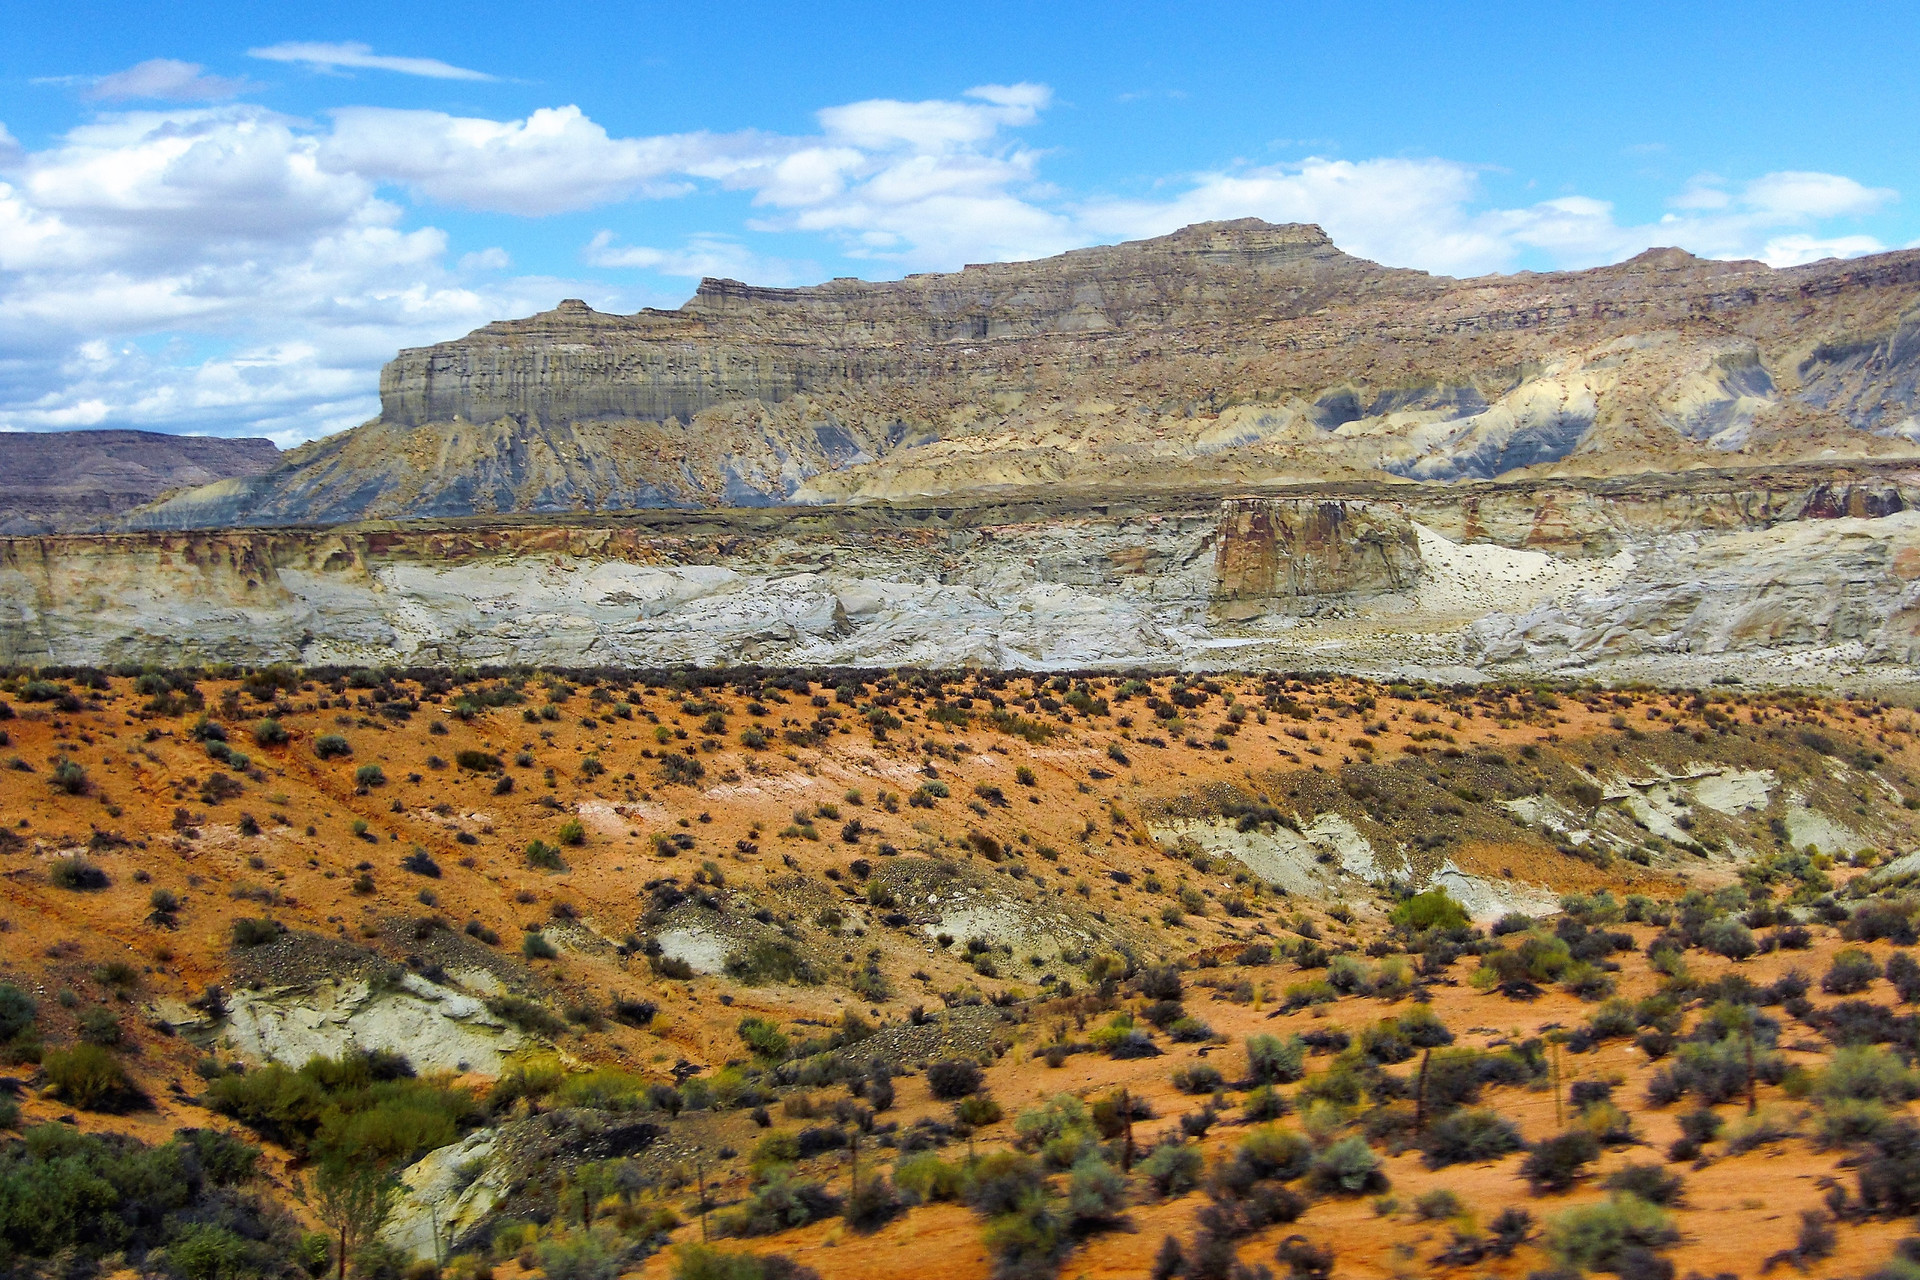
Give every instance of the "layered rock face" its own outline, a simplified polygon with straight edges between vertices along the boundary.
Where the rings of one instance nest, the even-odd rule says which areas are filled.
[[[575,303],[398,356],[383,373],[381,418],[293,453],[275,473],[198,492],[138,513],[131,528],[174,528],[500,514],[874,501],[995,501],[1022,494],[1200,492],[1315,481],[1616,475],[1798,460],[1913,456],[1920,417],[1920,250],[1776,271],[1754,262],[1708,262],[1668,249],[1598,270],[1457,280],[1386,268],[1343,254],[1318,228],[1245,221],[1196,225],[1164,238],[884,283],[839,280],[807,289],[763,289],[709,279],[682,309],[615,317]]]
[[[280,452],[269,440],[182,436],[128,429],[39,433],[0,433],[0,535],[79,529],[148,502],[169,491],[202,486],[228,477],[261,475],[279,464]]]
[[[1442,489],[1419,487],[1197,499],[647,515],[634,518],[356,525],[324,530],[177,532],[0,540],[0,663],[295,662],[356,665],[530,663],[640,667],[753,663],[772,666],[1277,667],[1458,680],[1498,675],[1571,675],[1670,682],[1900,683],[1914,679],[1920,635],[1920,469],[1827,469]]]

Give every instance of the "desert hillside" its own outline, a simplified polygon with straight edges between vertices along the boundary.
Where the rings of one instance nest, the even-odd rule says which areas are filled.
[[[1820,1275],[1910,1274],[1916,1201],[1914,884],[1915,716],[1904,704],[1717,685],[1701,692],[1544,685],[1375,684],[1337,677],[892,671],[269,669],[19,671],[1,682],[0,1025],[12,1073],[0,1165],[0,1247],[17,1275],[318,1276],[352,1254],[361,1275],[474,1276],[1070,1276],[1757,1275],[1782,1265]]]

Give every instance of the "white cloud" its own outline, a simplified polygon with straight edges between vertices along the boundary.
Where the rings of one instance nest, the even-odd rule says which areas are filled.
[[[247,91],[252,86],[244,79],[205,75],[201,64],[157,57],[95,80],[82,96],[92,100],[113,101],[132,99],[148,99],[182,101],[214,101],[228,99]]]
[[[1889,189],[1868,188],[1853,179],[1838,175],[1814,172],[1787,171],[1769,174],[1748,184],[1743,193],[1743,203],[1767,214],[1788,218],[1821,218],[1874,213],[1897,198],[1897,193]]]
[[[476,284],[448,269],[446,233],[432,227],[404,228],[401,208],[379,198],[373,180],[320,165],[320,139],[294,122],[259,109],[234,108],[111,115],[71,131],[55,147],[23,157],[13,182],[0,184],[0,350],[7,351],[7,377],[0,381],[0,428],[42,429],[107,422],[223,434],[267,432],[291,442],[362,421],[376,411],[375,371],[398,347],[451,337],[502,315],[525,314],[571,295],[621,307],[619,292],[575,281],[509,277]],[[482,253],[462,271],[501,270],[507,260]]]
[[[1823,218],[1870,212],[1898,197],[1891,191],[1872,189],[1843,176],[1801,172],[1769,174],[1746,185],[1736,197],[1713,175],[1696,176],[1671,203],[1677,211],[1649,224],[1621,224],[1611,203],[1582,196],[1562,197],[1517,208],[1485,208],[1476,167],[1445,159],[1348,161],[1311,158],[1298,163],[1197,175],[1183,193],[1161,200],[1095,202],[1078,210],[1079,224],[1096,236],[1161,234],[1196,221],[1255,216],[1269,221],[1317,222],[1346,251],[1388,264],[1464,276],[1511,269],[1531,254],[1561,268],[1581,268],[1619,261],[1651,247],[1678,246],[1707,257],[1758,258],[1775,266],[1878,251],[1881,243],[1867,235],[1824,238],[1794,231]]]
[[[459,260],[460,270],[464,272],[493,271],[505,270],[510,267],[512,262],[511,255],[503,248],[495,246],[486,249],[467,253]]]
[[[1844,258],[1884,252],[1887,246],[1872,236],[1860,235],[1823,238],[1801,234],[1775,237],[1768,240],[1757,256],[1768,265],[1777,268],[1794,266],[1830,258]]]
[[[104,113],[33,153],[0,129],[0,335],[0,430],[105,422],[298,439],[361,421],[375,410],[376,369],[396,351],[580,295],[609,310],[669,298],[590,282],[511,275],[512,257],[500,246],[461,252],[386,192],[400,187],[422,202],[529,218],[714,191],[741,193],[753,210],[737,233],[704,232],[667,247],[599,232],[580,251],[587,267],[665,277],[727,276],[761,284],[803,283],[826,274],[812,262],[761,254],[752,233],[808,235],[885,273],[1039,256],[1082,245],[1161,234],[1195,221],[1248,217],[1320,223],[1343,249],[1389,264],[1466,275],[1530,264],[1577,267],[1616,261],[1656,244],[1786,265],[1881,248],[1849,220],[1884,209],[1898,196],[1839,175],[1787,170],[1742,182],[1703,173],[1688,182],[1657,221],[1632,222],[1606,201],[1578,194],[1507,208],[1486,199],[1480,167],[1446,158],[1309,159],[1170,177],[1152,198],[1072,200],[1043,181],[1044,152],[1021,137],[1051,103],[1044,85],[981,86],[946,101],[871,100],[823,109],[805,137],[751,131],[619,137],[570,104],[507,121],[430,111],[348,106],[315,123],[243,105]],[[192,86],[201,70],[179,63],[147,88]]]
[[[457,207],[532,216],[581,210],[632,198],[663,198],[690,192],[692,177],[729,178],[743,166],[757,165],[788,144],[750,134],[722,135],[697,134],[615,139],[576,106],[540,109],[522,120],[496,121],[431,111],[357,107],[336,111],[322,154],[328,168],[405,186],[421,197]]]
[[[452,65],[438,59],[374,54],[370,46],[362,43],[283,42],[272,46],[248,50],[249,57],[275,62],[301,64],[320,72],[337,73],[343,68],[382,70],[425,78],[472,81],[492,81],[497,77],[481,72]]]

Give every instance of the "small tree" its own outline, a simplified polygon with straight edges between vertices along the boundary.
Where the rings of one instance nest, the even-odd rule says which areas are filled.
[[[314,1202],[321,1219],[338,1240],[338,1278],[344,1280],[347,1260],[356,1250],[372,1240],[390,1215],[396,1185],[382,1168],[369,1162],[335,1159],[321,1165],[314,1178]]]

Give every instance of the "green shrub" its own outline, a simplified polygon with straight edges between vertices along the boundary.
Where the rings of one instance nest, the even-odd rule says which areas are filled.
[[[530,866],[545,870],[564,870],[565,866],[558,848],[535,838],[526,848],[526,860]]]
[[[83,1133],[65,1124],[31,1126],[16,1140],[0,1144],[0,1254],[12,1274],[88,1275],[107,1254],[145,1259],[140,1271],[192,1280],[220,1280],[286,1274],[298,1237],[287,1216],[241,1189],[254,1175],[258,1152],[243,1142],[199,1129],[183,1129],[164,1145],[151,1146],[121,1135]]]
[[[1586,1165],[1599,1156],[1600,1140],[1592,1133],[1584,1129],[1576,1129],[1537,1142],[1519,1169],[1536,1193],[1567,1191],[1583,1173]]]
[[[444,1080],[415,1078],[407,1061],[398,1055],[375,1051],[349,1054],[338,1059],[315,1057],[297,1071],[274,1063],[239,1075],[223,1075],[208,1084],[207,1105],[300,1155],[315,1159],[370,1159],[381,1164],[404,1163],[427,1150],[448,1144],[482,1117],[481,1106],[473,1094]]]
[[[558,957],[557,949],[541,932],[533,931],[523,935],[522,952],[524,957],[529,960],[552,960]]]
[[[1002,1150],[987,1153],[968,1167],[964,1198],[969,1206],[984,1215],[991,1216],[1012,1212],[1044,1186],[1045,1173],[1037,1161],[1019,1152]]]
[[[84,892],[101,890],[110,886],[110,879],[105,871],[82,856],[75,856],[55,858],[49,868],[49,878],[54,887],[71,891]]]
[[[368,763],[360,766],[356,769],[354,777],[357,786],[368,787],[382,786],[386,784],[387,779],[381,766],[376,763]]]
[[[0,983],[0,1041],[11,1041],[34,1027],[38,1011],[36,1002],[19,987],[9,983]]]
[[[1821,980],[1822,990],[1830,994],[1855,994],[1867,989],[1881,973],[1880,967],[1869,952],[1858,948],[1846,948],[1836,953],[1827,972]]]
[[[1906,1065],[1895,1055],[1886,1049],[1871,1046],[1842,1047],[1835,1052],[1815,1084],[1815,1093],[1828,1101],[1845,1099],[1878,1101],[1897,1105],[1920,1096],[1920,1072]]]
[[[960,1198],[965,1188],[966,1176],[963,1169],[942,1159],[932,1151],[906,1157],[896,1162],[893,1171],[893,1184],[900,1192],[915,1202],[953,1201]]]
[[[1434,888],[1403,900],[1395,906],[1389,920],[1395,926],[1415,933],[1437,928],[1450,931],[1465,928],[1470,921],[1464,906],[1451,898],[1442,889]]]
[[[1158,1195],[1167,1198],[1180,1195],[1198,1186],[1204,1165],[1202,1153],[1197,1146],[1170,1142],[1155,1147],[1137,1167]]]
[[[85,767],[62,756],[55,759],[50,776],[51,783],[57,789],[67,794],[76,796],[88,794],[91,786]]]
[[[1562,1266],[1579,1271],[1620,1271],[1635,1252],[1648,1253],[1674,1243],[1679,1237],[1668,1214],[1661,1208],[1631,1195],[1616,1194],[1606,1202],[1572,1208],[1548,1225],[1545,1244]]]
[[[102,1112],[121,1112],[140,1106],[144,1100],[135,1088],[120,1063],[106,1050],[95,1044],[83,1043],[69,1049],[49,1051],[43,1060],[42,1069],[48,1088],[56,1098],[82,1110]]]
[[[1247,1038],[1246,1047],[1250,1077],[1258,1083],[1266,1084],[1289,1083],[1300,1079],[1304,1072],[1306,1047],[1297,1035],[1284,1040],[1269,1034],[1257,1034]]]
[[[1310,1181],[1316,1189],[1329,1194],[1358,1195],[1378,1192],[1387,1189],[1388,1181],[1380,1169],[1380,1161],[1362,1137],[1351,1136],[1332,1143],[1314,1157],[1310,1171]]]
[[[790,1048],[790,1041],[771,1020],[755,1016],[741,1018],[736,1029],[738,1036],[754,1056],[764,1061],[776,1062],[785,1058]]]
[[[462,749],[455,753],[455,763],[460,768],[477,772],[500,772],[504,766],[501,758],[497,755],[475,749]]]
[[[315,739],[314,748],[315,755],[322,760],[352,756],[352,745],[343,736],[336,734],[325,734]]]
[[[571,818],[562,824],[557,833],[557,838],[560,844],[567,846],[581,846],[585,840],[585,828],[577,818]]]
[[[544,1237],[534,1248],[535,1259],[546,1280],[613,1280],[620,1270],[622,1242],[617,1235],[607,1230],[574,1230]]]
[[[1427,1167],[1435,1169],[1458,1163],[1475,1163],[1497,1159],[1522,1147],[1523,1143],[1519,1129],[1502,1116],[1487,1110],[1457,1110],[1432,1123],[1421,1137],[1419,1145],[1425,1156]]]
[[[773,1254],[725,1253],[696,1243],[679,1247],[671,1280],[819,1280],[818,1272],[796,1263],[783,1255]]]
[[[256,722],[252,729],[252,735],[257,745],[264,747],[283,745],[288,741],[288,733],[276,718],[268,717]]]
[[[1608,1190],[1628,1194],[1648,1203],[1661,1206],[1672,1206],[1680,1200],[1685,1181],[1678,1175],[1657,1164],[1628,1164],[1608,1175],[1603,1184]]]
[[[839,1214],[841,1201],[818,1183],[795,1180],[786,1169],[775,1169],[741,1208],[716,1216],[716,1227],[722,1235],[745,1237],[774,1234]]]
[[[230,926],[230,937],[234,946],[242,948],[253,948],[277,941],[283,931],[283,927],[271,919],[241,917],[234,920]]]

